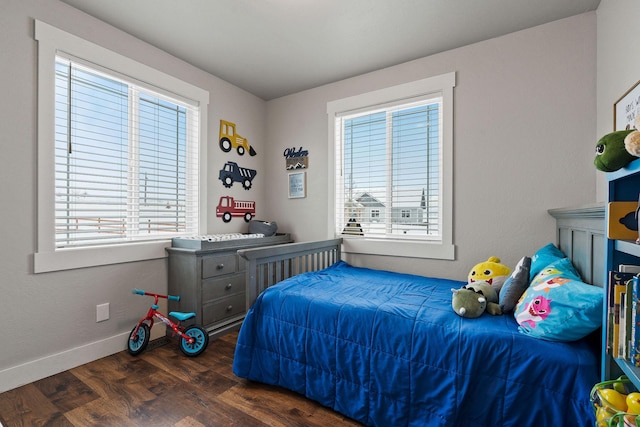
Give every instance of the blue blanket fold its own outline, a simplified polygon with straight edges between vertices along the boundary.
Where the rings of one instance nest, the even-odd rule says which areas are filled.
[[[519,334],[513,315],[496,316],[484,315],[477,319],[465,319],[456,315],[451,308],[451,288],[461,288],[461,282],[354,267],[339,261],[327,269],[290,278],[264,291],[249,311],[239,334],[232,371],[239,377],[291,389],[366,425],[381,426],[522,426],[535,425],[592,426],[595,421],[589,402],[589,390],[599,379],[598,353],[585,341],[563,343],[543,341]]]

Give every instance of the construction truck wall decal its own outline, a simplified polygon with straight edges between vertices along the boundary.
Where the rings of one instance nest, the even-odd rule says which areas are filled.
[[[244,217],[245,222],[249,222],[255,214],[255,201],[244,201],[236,200],[232,197],[228,196],[221,196],[218,205],[216,208],[216,216],[221,217],[224,222],[227,223],[231,221],[232,217]]]
[[[246,138],[243,137],[236,133],[236,124],[225,120],[220,120],[219,144],[221,149],[225,152],[230,152],[234,147],[239,155],[244,155],[245,152],[249,152],[250,156],[255,156],[256,154],[255,150],[249,144]]]
[[[257,174],[256,170],[241,167],[235,162],[228,161],[219,172],[219,178],[226,188],[231,188],[234,182],[240,182],[245,190],[249,190],[252,185],[252,181]]]

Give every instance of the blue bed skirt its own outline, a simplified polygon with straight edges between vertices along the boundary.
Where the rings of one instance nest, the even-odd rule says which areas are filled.
[[[461,288],[461,282],[353,267],[343,261],[326,269],[293,277],[269,288],[261,294],[247,314],[238,338],[232,372],[240,377],[293,390],[366,425],[386,426],[593,426],[595,421],[589,402],[590,389],[599,379],[599,353],[586,341],[562,343],[539,340],[520,334],[512,315],[494,316],[486,314],[477,319],[460,318],[451,309],[451,288]]]

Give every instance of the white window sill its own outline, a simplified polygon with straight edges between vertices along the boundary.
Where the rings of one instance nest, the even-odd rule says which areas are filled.
[[[352,238],[341,236],[343,239],[343,252],[371,255],[393,256],[414,258],[455,260],[455,245],[441,242],[417,241],[381,240],[362,238]]]
[[[163,241],[144,242],[103,246],[62,249],[51,252],[38,252],[34,254],[34,273],[38,273],[58,271],[97,266],[139,261],[162,258],[167,256],[165,249],[171,246],[171,240],[161,240]]]

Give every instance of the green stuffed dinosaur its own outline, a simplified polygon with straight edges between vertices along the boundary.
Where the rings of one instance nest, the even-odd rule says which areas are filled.
[[[464,286],[460,289],[451,289],[452,293],[452,309],[460,316],[466,318],[476,318],[481,316],[485,311],[493,315],[499,315],[503,313],[498,304],[498,295],[494,288],[486,282],[475,282]]]

